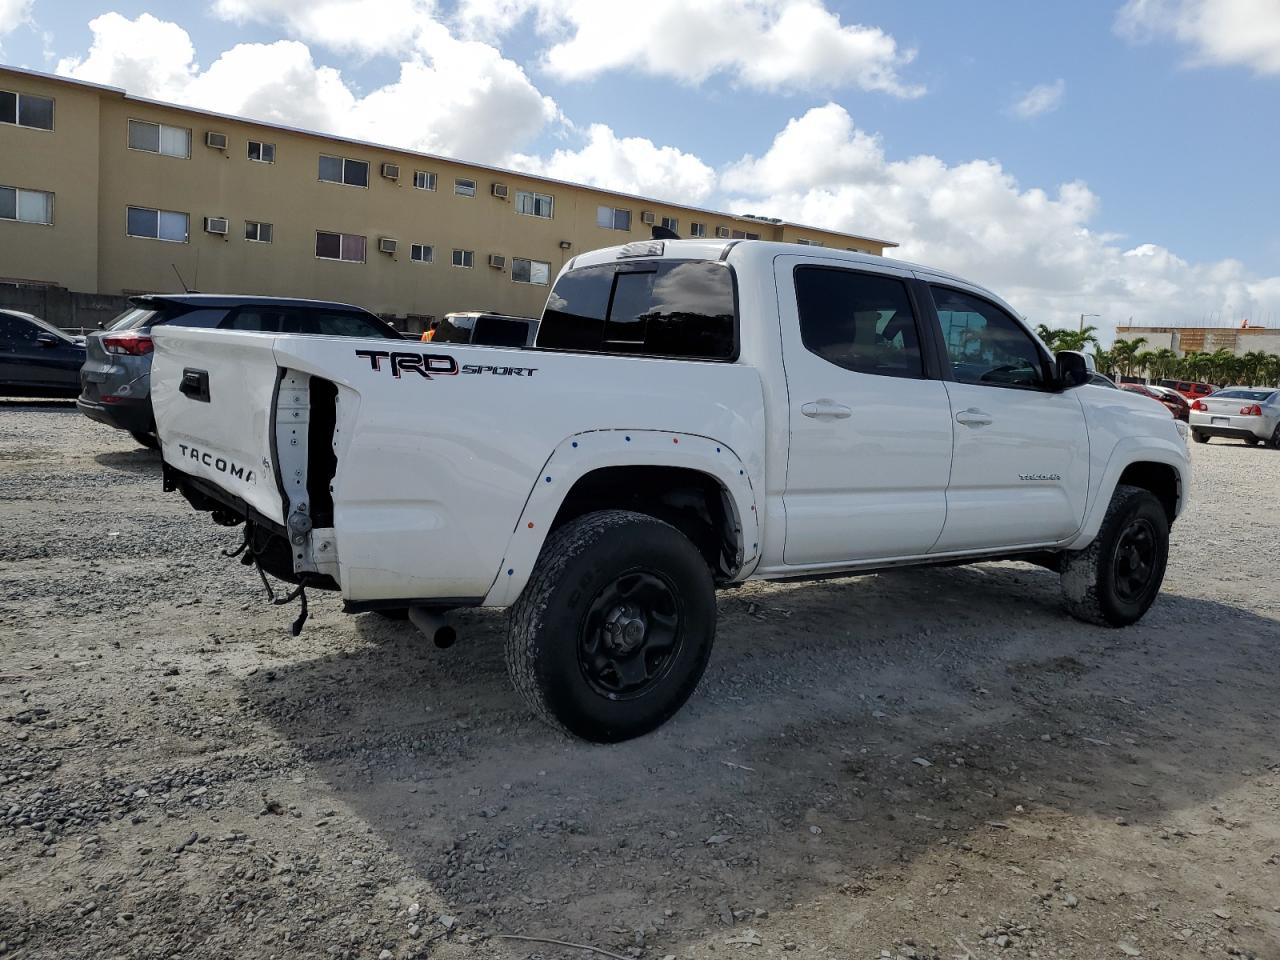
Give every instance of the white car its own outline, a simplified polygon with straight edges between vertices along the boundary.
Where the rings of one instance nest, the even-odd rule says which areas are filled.
[[[413,344],[166,327],[156,332],[152,390],[168,485],[225,524],[245,521],[248,554],[266,571],[296,583],[341,590],[348,611],[405,611],[423,628],[443,629],[440,612],[463,606],[512,607],[507,648],[510,677],[539,715],[584,738],[614,742],[652,730],[678,710],[698,683],[713,647],[716,588],[752,579],[814,578],[895,567],[1014,558],[1060,570],[1067,609],[1087,621],[1120,627],[1140,619],[1158,594],[1167,560],[1169,531],[1190,489],[1185,427],[1145,398],[1093,385],[1082,353],[1051,355],[1008,305],[989,292],[949,274],[869,255],[778,243],[689,241],[633,243],[573,257],[553,285],[533,349]]]
[[[1195,442],[1206,443],[1212,437],[1239,439],[1250,445],[1266,443],[1280,450],[1280,390],[1273,388],[1246,388],[1237,387],[1224,389],[1194,401],[1190,409],[1189,424]]]

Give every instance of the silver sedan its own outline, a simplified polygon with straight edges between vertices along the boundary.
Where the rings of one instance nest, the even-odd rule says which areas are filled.
[[[1236,387],[1221,390],[1208,396],[1195,400],[1191,407],[1189,425],[1195,442],[1204,443],[1211,437],[1223,437],[1243,440],[1247,444],[1267,443],[1280,450],[1280,390],[1273,388],[1249,388]]]

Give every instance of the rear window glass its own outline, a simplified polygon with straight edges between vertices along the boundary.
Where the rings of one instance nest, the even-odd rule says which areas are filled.
[[[611,264],[573,269],[558,280],[548,300],[537,337],[538,348],[709,360],[732,360],[736,355],[735,327],[737,314],[733,274],[727,265],[713,261],[664,261]]]
[[[1267,390],[1227,389],[1212,395],[1214,399],[1239,399],[1260,402],[1265,401],[1275,391]]]
[[[472,316],[447,316],[438,323],[432,338],[432,342],[441,343],[470,344],[476,318]]]
[[[503,317],[481,316],[476,319],[473,343],[481,345],[520,347],[527,345],[529,326],[527,322]]]
[[[107,325],[106,329],[113,330],[127,330],[148,325],[158,311],[152,309],[139,307],[132,307],[123,312]]]

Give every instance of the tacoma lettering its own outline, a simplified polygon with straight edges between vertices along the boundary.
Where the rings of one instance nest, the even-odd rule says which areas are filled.
[[[185,444],[179,443],[179,449],[182,457],[192,460],[247,483],[253,483],[257,481],[254,472],[223,457]]]

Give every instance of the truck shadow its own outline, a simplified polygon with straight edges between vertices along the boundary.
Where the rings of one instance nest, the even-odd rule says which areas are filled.
[[[1150,826],[1231,789],[1244,770],[1264,768],[1274,748],[1274,704],[1280,700],[1279,623],[1246,610],[1167,593],[1139,626],[1117,632],[1069,620],[1058,604],[1056,575],[1013,563],[957,569],[912,571],[800,585],[752,585],[721,595],[718,646],[699,692],[673,721],[651,736],[609,748],[570,741],[533,720],[510,687],[502,663],[503,615],[482,610],[460,614],[458,646],[437,651],[410,627],[366,615],[355,622],[363,649],[277,668],[271,682],[252,676],[244,687],[258,714],[286,735],[347,805],[428,883],[450,911],[490,927],[570,938],[626,929],[675,906],[662,938],[696,936],[734,907],[772,910],[895,871],[952,838],[1002,828],[1024,809]]]

